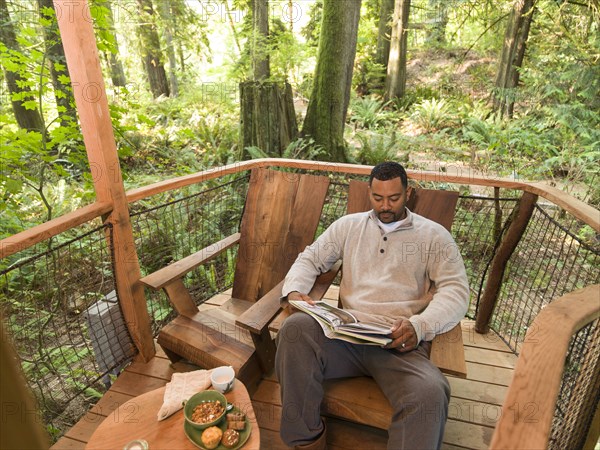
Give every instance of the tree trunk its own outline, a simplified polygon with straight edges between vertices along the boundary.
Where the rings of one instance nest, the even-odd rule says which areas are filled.
[[[98,6],[104,7],[106,10],[106,19],[108,27],[113,37],[117,53],[110,52],[109,59],[110,75],[113,86],[118,86],[122,87],[126,86],[126,78],[122,63],[118,57],[118,49],[119,49],[116,31],[114,25],[114,16],[112,10],[111,4],[109,0],[98,2]]]
[[[429,0],[428,3],[430,28],[428,28],[426,39],[426,44],[434,47],[444,45],[446,40],[445,37],[448,20],[448,0]]]
[[[138,26],[138,34],[140,42],[140,50],[153,97],[156,98],[162,95],[169,96],[170,94],[166,72],[162,60],[160,48],[160,41],[157,29],[154,20],[154,10],[151,0],[138,0],[140,15],[140,22]]]
[[[37,94],[31,91],[27,84],[27,80],[18,72],[8,70],[3,65],[3,70],[11,100],[11,103],[15,118],[20,128],[32,131],[37,131],[41,133],[45,130],[42,118],[37,108],[24,108],[23,102],[34,100]],[[5,44],[8,50],[18,53],[22,53],[16,39],[16,34],[13,27],[13,23],[10,18],[6,0],[0,0],[0,41]],[[18,99],[13,98],[18,97]]]
[[[254,0],[252,4],[253,32],[253,40],[251,46],[254,81],[240,83],[240,93],[241,105],[240,110],[242,159],[248,157],[244,148],[251,146],[257,147],[270,156],[280,157],[289,143],[296,138],[298,133],[291,86],[286,82],[282,90],[276,83],[264,81],[270,76],[270,68],[267,42],[269,37],[268,18],[268,0]]]
[[[341,162],[347,160],[344,139],[344,130],[346,117],[350,96],[353,68],[356,51],[357,35],[361,4],[361,0],[346,0],[342,8],[337,0],[324,0],[322,24],[313,88],[310,99],[302,132],[303,135],[313,137],[315,143],[322,146],[328,154],[328,159]]]
[[[178,96],[178,82],[176,73],[177,71],[177,66],[174,46],[172,28],[173,30],[175,12],[170,8],[170,2],[163,0],[159,0],[160,13],[165,24],[165,37],[167,46],[166,50],[169,64],[169,79],[171,95],[174,97]]]
[[[493,96],[493,104],[494,112],[499,113],[501,118],[505,115],[512,117],[514,110],[514,105],[516,97],[516,92],[519,80],[519,70],[522,66],[530,27],[534,12],[536,0],[517,0],[514,5],[507,25],[503,47],[495,84]]]
[[[387,68],[390,51],[390,39],[392,31],[391,22],[392,24],[392,17],[394,9],[394,0],[382,0],[380,11],[378,30],[376,58],[376,62]]]
[[[396,0],[392,25],[392,32],[390,54],[387,70],[387,74],[385,90],[385,101],[389,100],[393,98],[400,98],[404,96],[406,85],[407,37],[410,7],[410,0]]]
[[[40,17],[46,20],[51,21],[52,25],[43,27],[46,50],[59,118],[60,123],[66,126],[77,122],[77,113],[73,103],[73,97],[69,74],[63,47],[56,21],[56,15],[53,0],[38,0],[38,4]]]
[[[253,0],[253,32],[252,57],[254,72],[254,80],[258,81],[266,79],[270,76],[270,66],[267,43],[269,35],[268,16],[268,0]]]
[[[282,90],[276,83],[268,82],[244,82],[240,84],[241,112],[241,124],[242,152],[246,147],[253,146],[258,147],[270,156],[281,157],[284,150],[292,140],[296,138],[298,133],[291,86],[287,82]],[[247,158],[248,154],[243,154],[242,159]]]

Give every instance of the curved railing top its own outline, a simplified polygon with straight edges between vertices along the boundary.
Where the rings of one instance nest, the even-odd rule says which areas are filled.
[[[492,449],[521,448],[547,448],[553,418],[570,340],[577,331],[600,317],[600,307],[597,301],[600,295],[600,285],[596,284],[566,294],[545,307],[537,316],[529,328],[503,407],[501,419],[496,426],[490,447]],[[527,417],[518,417],[519,409],[528,405],[532,407]]]
[[[212,168],[196,173],[162,181],[128,191],[126,196],[129,203],[172,190],[208,180],[261,167],[281,167],[337,173],[345,173],[359,175],[368,175],[374,166],[277,158],[264,158],[233,163],[229,165]],[[540,182],[528,182],[498,177],[454,174],[447,171],[441,172],[406,170],[409,178],[417,181],[486,186],[520,190],[538,195],[559,206],[587,224],[600,233],[600,211],[580,200],[556,188]],[[68,229],[109,213],[113,206],[106,202],[97,202],[50,221],[4,239],[0,241],[0,258],[4,258],[60,233]]]

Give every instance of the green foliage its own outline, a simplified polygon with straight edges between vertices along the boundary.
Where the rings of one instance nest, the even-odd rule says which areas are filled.
[[[441,99],[431,98],[433,99],[424,100],[415,106],[410,117],[413,122],[428,132],[431,132],[439,130],[445,127],[449,124],[449,119],[450,105],[448,101]]]
[[[408,162],[410,152],[408,151],[401,153],[396,131],[392,131],[388,134],[379,134],[366,132],[355,134],[355,137],[361,144],[351,156],[356,164],[375,165],[383,161],[387,161],[392,160],[404,163]]]
[[[357,127],[365,128],[367,129],[385,127],[389,125],[398,118],[397,114],[386,109],[390,102],[384,102],[374,96],[356,98],[351,104],[349,113],[351,122]]]
[[[310,160],[321,160],[327,154],[321,146],[315,144],[314,138],[299,138],[290,143],[283,152],[281,157],[284,158]],[[265,158],[271,157],[263,150],[255,146],[245,148],[252,159]]]

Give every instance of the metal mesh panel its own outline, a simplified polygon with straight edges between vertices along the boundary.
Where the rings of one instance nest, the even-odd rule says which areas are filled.
[[[505,226],[507,220],[516,204],[517,200],[513,198],[501,198],[460,195],[457,206],[456,213],[452,227],[452,233],[463,256],[469,281],[471,301],[468,316],[474,317],[476,306],[481,293],[487,267],[493,256],[495,247]]]
[[[544,210],[550,208],[550,213],[557,214],[561,211],[547,206],[536,205],[533,215],[525,232],[507,266],[502,287],[490,326],[499,333],[516,353],[523,340],[527,330],[542,307],[557,298],[576,289],[600,282],[600,250],[585,243],[576,235],[562,226]]]
[[[71,239],[60,235],[16,255],[11,264],[0,272],[0,305],[5,323],[19,356],[26,379],[39,402],[43,421],[54,436],[69,428],[85,413],[89,405],[95,403],[110,383],[110,376],[115,374],[131,359],[135,352],[131,338],[124,323],[116,296],[111,259],[111,249],[106,238],[112,242],[112,228],[103,226]]]
[[[142,277],[202,249],[238,231],[242,215],[249,176],[242,174],[237,176],[223,177],[216,181],[209,181],[190,187],[184,196],[183,190],[178,191],[178,198],[154,206],[146,202],[135,205],[135,211],[131,215],[132,226],[142,273]],[[198,305],[214,295],[232,286],[238,247],[234,247],[208,263],[188,273],[184,281]],[[154,335],[158,334],[161,327],[174,317],[174,312],[165,294],[146,288],[146,297],[153,328]],[[157,203],[165,199],[153,198],[152,202]]]
[[[549,449],[561,450],[566,449],[579,449],[583,447],[600,398],[600,321],[596,320],[580,330],[572,339],[568,351],[558,400],[553,422],[549,445]]]

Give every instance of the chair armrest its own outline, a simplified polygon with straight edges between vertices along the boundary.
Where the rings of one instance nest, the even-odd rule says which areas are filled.
[[[239,242],[240,238],[240,233],[235,233],[207,247],[148,275],[140,279],[141,283],[156,290],[163,288],[177,279],[182,278],[185,274],[199,266],[213,259],[221,253]]]
[[[436,335],[432,342],[430,358],[433,364],[446,374],[454,375],[465,379],[467,375],[467,370],[464,351],[461,323],[459,323],[447,332]]]
[[[257,335],[261,334],[269,325],[282,309],[280,302],[284,280],[277,285],[243,313],[236,321],[237,325]],[[314,300],[320,300],[324,295],[337,275],[341,267],[341,261],[338,261],[329,271],[320,275],[316,278],[315,283],[308,295]]]
[[[259,335],[282,309],[280,301],[284,279],[274,287],[237,318],[236,324],[242,328],[246,329],[252,333]]]

